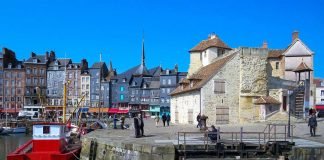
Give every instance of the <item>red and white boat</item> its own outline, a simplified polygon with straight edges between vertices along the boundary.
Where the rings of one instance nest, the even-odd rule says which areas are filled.
[[[13,152],[7,155],[7,160],[73,160],[78,159],[81,149],[81,141],[75,142],[69,142],[68,137],[66,135],[67,128],[65,123],[44,122],[42,123],[38,123],[33,125],[33,139],[21,146]]]

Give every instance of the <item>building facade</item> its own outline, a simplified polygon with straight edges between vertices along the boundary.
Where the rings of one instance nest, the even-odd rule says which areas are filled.
[[[22,61],[18,61],[14,64],[9,63],[7,67],[4,70],[4,80],[3,78],[4,84],[4,105],[5,105],[7,109],[7,113],[9,113],[13,116],[15,117],[18,115],[19,111],[23,109],[24,103],[25,80],[25,70]]]
[[[62,112],[63,100],[63,86],[65,79],[66,73],[65,75],[65,70],[67,66],[67,65],[71,63],[71,59],[57,59],[53,61],[48,65],[47,74],[47,103],[46,110],[49,112]]]
[[[190,62],[189,74],[186,79],[182,80],[176,90],[171,93],[171,110],[172,122],[181,123],[197,123],[194,118],[200,113],[208,116],[208,124],[248,123],[250,122],[277,119],[287,119],[287,111],[291,109],[294,115],[299,109],[306,112],[307,98],[303,99],[301,104],[297,104],[300,93],[306,93],[310,86],[299,86],[297,82],[301,81],[301,76],[296,80],[286,79],[286,67],[287,59],[284,53],[290,53],[290,49],[282,50],[276,50],[268,49],[266,43],[260,48],[245,48],[231,49],[218,37],[212,34],[208,39],[201,42],[190,51],[191,60],[197,62]],[[300,65],[293,69],[297,76],[304,72],[309,72],[313,70],[301,61]],[[217,56],[207,56],[211,53]],[[306,80],[312,76],[306,76]],[[305,91],[299,92],[300,88]],[[294,48],[294,44],[289,48]],[[301,51],[297,49],[295,52]],[[195,65],[200,63],[200,66]],[[212,57],[212,60],[208,59]]]
[[[81,95],[84,96],[84,97],[81,104],[82,107],[89,107],[90,105],[90,75],[88,71],[85,71],[80,75],[81,79]]]
[[[30,58],[25,61],[24,61],[26,80],[26,84],[24,100],[24,108],[36,110],[42,113],[43,113],[44,109],[44,105],[46,105],[47,81],[47,75],[46,73],[48,64],[55,59],[55,53],[51,51],[49,54],[47,51],[45,55],[38,55],[32,52]]]

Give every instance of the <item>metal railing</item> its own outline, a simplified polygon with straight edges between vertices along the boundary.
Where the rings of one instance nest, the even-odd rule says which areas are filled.
[[[291,135],[287,135],[288,128],[288,124],[268,124],[263,131],[257,132],[251,132],[243,131],[243,127],[241,127],[239,132],[222,132],[219,126],[216,133],[207,131],[203,132],[178,132],[178,150],[184,152],[189,151],[191,146],[202,146],[198,149],[208,151],[212,148],[216,148],[215,146],[219,143],[223,143],[232,146],[237,145],[241,143],[248,143],[259,146],[260,149],[265,145],[270,142],[283,141],[289,141],[293,144],[293,131],[294,125],[291,125]],[[216,135],[217,139],[216,141],[211,140],[208,135]]]

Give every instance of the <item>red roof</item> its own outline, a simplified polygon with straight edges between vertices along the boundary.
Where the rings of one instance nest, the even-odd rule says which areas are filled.
[[[310,71],[314,71],[303,62],[301,62],[301,64],[293,71],[295,72],[299,72]]]
[[[211,36],[206,40],[201,41],[200,43],[190,50],[191,52],[196,51],[203,51],[211,47],[218,47],[222,48],[231,49],[228,45],[223,42],[217,35],[213,35]]]

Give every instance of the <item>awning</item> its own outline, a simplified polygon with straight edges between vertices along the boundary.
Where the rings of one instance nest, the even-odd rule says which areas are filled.
[[[11,113],[17,113],[21,110],[19,109],[14,109],[10,108],[12,109],[3,109],[2,113],[3,112],[6,113],[4,112]]]
[[[84,113],[89,111],[89,108],[87,107],[81,107],[83,108],[79,108],[79,112],[83,112]]]
[[[119,109],[117,108],[109,108],[108,113],[118,113]]]
[[[90,108],[89,108],[88,112],[93,113],[99,113],[100,110],[101,113],[108,112],[108,108],[102,108],[92,107]]]
[[[127,114],[128,112],[128,110],[119,110],[118,113],[121,114]]]
[[[324,104],[322,105],[317,105],[315,106],[316,110],[324,110]]]

